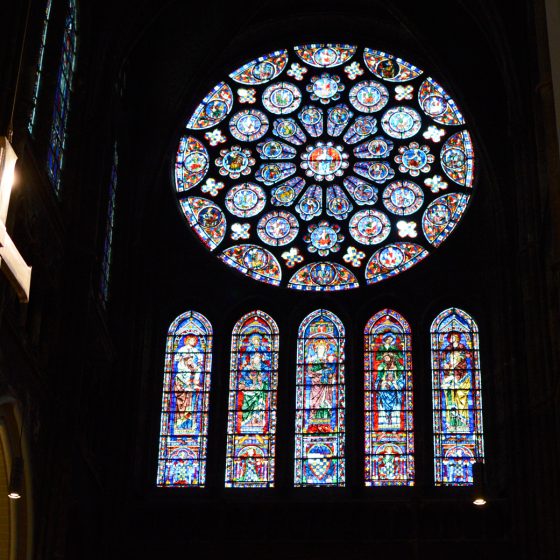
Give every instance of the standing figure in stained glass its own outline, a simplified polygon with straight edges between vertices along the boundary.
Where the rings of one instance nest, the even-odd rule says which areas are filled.
[[[317,338],[309,343],[307,350],[307,376],[310,387],[308,387],[310,403],[310,426],[308,431],[331,431],[331,415],[333,403],[333,392],[336,381],[336,344],[331,340],[323,338]]]
[[[190,431],[196,428],[197,421],[193,416],[199,408],[198,401],[201,397],[203,373],[201,369],[200,359],[203,354],[203,351],[199,337],[193,334],[188,334],[183,338],[182,345],[177,348],[175,355],[175,370],[176,372],[174,389],[176,397],[177,416],[176,421],[176,427],[182,430]]]
[[[401,392],[404,386],[405,381],[402,360],[402,355],[400,356],[394,352],[384,352],[381,361],[378,366],[378,375],[375,387],[377,391],[378,405],[378,418],[379,428],[385,429],[400,428],[401,423],[400,418],[402,394]]]
[[[377,392],[378,429],[397,429],[401,427],[401,413],[402,390],[405,384],[404,367],[404,357],[402,343],[392,331],[383,335],[381,344],[378,348],[375,359],[377,373],[374,387]]]
[[[245,340],[240,352],[240,390],[238,394],[238,406],[241,413],[241,422],[240,431],[245,433],[253,431],[266,433],[266,403],[268,391],[270,386],[271,360],[271,352],[270,345],[261,334],[253,333]]]
[[[443,375],[441,386],[444,391],[446,412],[446,420],[448,431],[461,432],[470,431],[469,422],[469,393],[471,389],[471,383],[470,372],[472,361],[471,353],[461,341],[461,335],[456,332],[452,332],[447,335],[447,344],[444,348]]]

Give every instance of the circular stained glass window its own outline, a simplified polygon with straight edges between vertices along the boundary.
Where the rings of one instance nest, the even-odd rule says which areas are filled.
[[[209,92],[193,113],[180,140],[175,165],[175,186],[183,213],[198,238],[224,262],[256,280],[300,290],[341,290],[376,283],[410,268],[439,246],[457,225],[470,199],[474,178],[474,149],[462,113],[440,84],[422,70],[396,56],[377,50],[342,44],[311,44],[269,53],[238,68]]]

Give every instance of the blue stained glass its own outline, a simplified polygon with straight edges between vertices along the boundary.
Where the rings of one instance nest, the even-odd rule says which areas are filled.
[[[365,354],[364,359],[365,375],[365,486],[414,485],[414,456],[412,370],[411,347],[411,332],[407,321],[398,313],[388,308],[374,315],[367,323],[364,334],[365,340]]]
[[[232,338],[226,468],[225,487],[274,487],[276,415],[276,397],[278,381],[278,359],[279,337],[277,325],[271,317],[262,311],[254,311],[242,317],[234,327]]]
[[[435,481],[436,485],[472,485],[472,463],[484,460],[481,381],[478,330],[474,320],[465,312],[456,308],[449,308],[438,315],[431,326],[432,361],[433,419],[434,423],[434,459]]]
[[[409,269],[441,245],[463,217],[475,178],[474,146],[457,104],[433,78],[421,76],[422,70],[391,54],[354,45],[313,43],[273,52],[252,60],[232,72],[201,100],[181,137],[175,163],[175,186],[179,204],[201,241],[224,262],[251,277],[270,284],[306,291],[335,291],[386,280]],[[449,186],[449,192],[435,199],[432,195]],[[361,268],[356,274],[347,267]]]
[[[344,104],[340,104],[329,109],[327,113],[327,130],[329,135],[335,137],[340,135],[348,124],[354,113]]]
[[[345,405],[344,356],[345,331],[341,321],[330,311],[320,309],[307,316],[301,324],[298,333],[296,391],[295,452],[295,476],[294,481],[296,486],[345,486]]]
[[[58,74],[57,87],[55,93],[52,127],[47,159],[48,173],[56,193],[59,194],[61,177],[66,141],[70,96],[75,69],[77,49],[77,8],[75,0],[69,0],[65,24],[62,54]]]
[[[52,0],[47,0],[46,5],[45,14],[42,33],[36,72],[35,81],[32,98],[32,107],[28,124],[28,131],[32,134],[35,123],[37,106],[42,75],[42,69],[48,29]]]
[[[118,177],[118,159],[117,146],[115,142],[109,187],[107,212],[105,228],[105,234],[101,270],[100,293],[101,300],[104,305],[107,303],[109,294],[109,284],[112,253],[113,232],[116,200],[116,192]]]
[[[206,459],[210,381],[212,354],[212,328],[208,320],[202,315],[193,311],[189,311],[176,318],[169,328],[167,339],[163,391],[157,485],[168,487],[204,487],[206,478]]]

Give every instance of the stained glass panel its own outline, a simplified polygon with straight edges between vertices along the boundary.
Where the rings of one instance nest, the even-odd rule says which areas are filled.
[[[29,133],[32,134],[35,123],[38,100],[43,70],[43,62],[47,36],[52,0],[47,0],[46,5],[40,46],[34,85],[31,104],[32,106],[28,126]]]
[[[434,423],[434,457],[435,481],[437,485],[465,485],[472,484],[472,465],[475,461],[484,460],[481,382],[478,329],[473,319],[465,312],[456,308],[451,308],[442,312],[434,321],[431,328],[432,362],[433,415]]]
[[[186,122],[179,141],[175,167],[175,189],[187,222],[205,246],[226,264],[261,282],[306,291],[346,290],[383,281],[407,270],[425,258],[451,234],[466,211],[474,185],[475,157],[472,141],[459,107],[439,83],[414,65],[394,55],[358,45],[313,43],[276,51],[256,58],[230,73],[204,96]],[[282,205],[282,215],[271,211]]]
[[[320,309],[307,316],[301,324],[298,332],[297,353],[295,444],[295,486],[345,486],[345,406],[344,355],[345,331],[340,320],[332,313],[326,310]]]
[[[206,478],[206,459],[211,362],[212,358],[212,328],[208,320],[202,315],[193,311],[189,311],[177,317],[168,330],[165,362],[157,485],[168,487],[204,487]]]
[[[365,471],[365,486],[414,485],[414,476],[413,390],[411,344],[411,330],[406,320],[398,313],[388,308],[374,315],[367,324],[365,330]]]
[[[75,0],[69,0],[65,22],[62,53],[58,74],[57,85],[55,94],[52,127],[47,160],[48,173],[56,193],[59,193],[66,141],[70,98],[76,62],[77,46],[77,9]]]
[[[226,471],[225,482],[226,487],[273,487],[275,478],[276,403],[278,380],[278,359],[279,339],[278,328],[272,317],[261,311],[254,311],[242,317],[235,326],[232,337],[228,417]]]
[[[111,174],[109,183],[109,187],[104,242],[101,269],[100,294],[101,300],[104,305],[107,303],[109,294],[109,283],[112,255],[112,250],[113,232],[115,211],[117,180],[118,159],[117,146],[115,142],[113,153],[113,160],[111,168]]]

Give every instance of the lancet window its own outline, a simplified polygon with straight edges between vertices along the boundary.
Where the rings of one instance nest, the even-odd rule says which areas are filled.
[[[484,460],[481,382],[478,327],[470,315],[458,308],[449,308],[438,315],[431,326],[434,441],[434,461],[435,481],[436,485],[467,485],[472,483],[472,463]]]
[[[200,487],[205,486],[209,399],[212,357],[212,326],[202,314],[192,311],[188,311],[176,318],[169,328],[167,339],[160,432],[159,461],[157,479],[158,486],[183,486]]]
[[[301,324],[298,332],[297,353],[295,443],[295,486],[345,486],[345,382],[344,361],[345,329],[339,318],[329,311],[320,309],[307,316]]]
[[[274,487],[275,475],[276,413],[277,404],[279,336],[277,324],[269,315],[261,311],[254,311],[243,316],[234,327],[232,338],[231,353],[226,468],[225,487]]]

